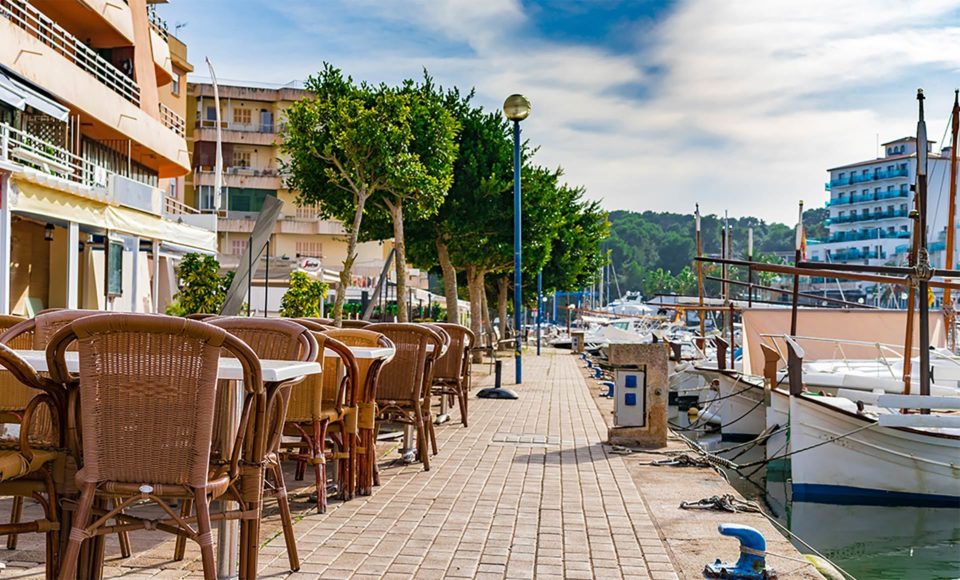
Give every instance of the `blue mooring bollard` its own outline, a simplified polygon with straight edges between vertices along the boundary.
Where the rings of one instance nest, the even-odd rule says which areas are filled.
[[[601,381],[601,385],[607,387],[608,389],[606,393],[601,394],[601,397],[606,398],[614,398],[615,383],[612,381]]]
[[[735,564],[723,563],[718,558],[714,564],[708,564],[704,570],[704,576],[708,578],[749,579],[771,579],[776,578],[775,572],[765,566],[765,537],[757,530],[748,526],[736,524],[720,524],[717,529],[721,535],[735,537],[740,541],[740,557]]]

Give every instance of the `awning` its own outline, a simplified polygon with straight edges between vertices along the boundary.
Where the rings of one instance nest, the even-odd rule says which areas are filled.
[[[116,207],[33,183],[16,179],[18,194],[12,209],[60,220],[67,220],[100,228],[160,241],[176,241],[177,246],[189,248],[193,251],[204,251],[211,252],[216,250],[216,233],[123,207]]]
[[[69,109],[61,105],[49,96],[14,74],[0,67],[0,99],[21,110],[28,105],[62,122],[67,122],[70,113]]]

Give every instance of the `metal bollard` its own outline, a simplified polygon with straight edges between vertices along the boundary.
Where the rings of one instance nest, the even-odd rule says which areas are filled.
[[[495,388],[500,390],[502,382],[502,361],[498,359],[495,363]]]
[[[721,535],[735,537],[740,541],[740,557],[736,563],[723,563],[718,558],[714,564],[708,564],[704,570],[704,576],[708,578],[751,579],[769,579],[776,578],[776,573],[765,566],[765,539],[759,531],[751,527],[737,524],[720,524],[717,529]]]

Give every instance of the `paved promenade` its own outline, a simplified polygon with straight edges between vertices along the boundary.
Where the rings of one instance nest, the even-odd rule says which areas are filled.
[[[261,553],[263,578],[506,578],[561,577],[576,579],[677,578],[673,565],[622,459],[604,451],[606,428],[573,357],[568,352],[525,357],[525,380],[519,401],[470,399],[470,428],[460,427],[456,410],[451,422],[438,428],[440,454],[431,459],[431,472],[423,472],[419,463],[403,467],[384,465],[381,485],[372,496],[341,504],[334,503],[326,515],[303,511],[295,526],[302,564],[300,573],[289,573],[283,539],[279,534],[267,539]],[[106,577],[138,577],[178,578],[199,576],[198,551],[191,546],[186,562],[169,562],[173,543],[167,539],[126,561],[109,556]],[[8,569],[3,577],[30,578],[36,569]],[[476,373],[475,388],[490,384],[484,368]],[[511,361],[505,363],[505,375],[511,376]]]

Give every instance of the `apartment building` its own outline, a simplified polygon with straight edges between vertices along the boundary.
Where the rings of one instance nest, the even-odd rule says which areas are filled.
[[[175,289],[174,264],[186,252],[215,252],[216,222],[167,195],[190,169],[181,99],[175,93],[189,68],[184,45],[172,37],[157,19],[150,16],[150,0],[0,0],[0,265],[0,311],[30,315],[46,307],[76,307],[141,312],[161,311]]]
[[[882,144],[883,156],[875,159],[843,165],[829,169],[830,179],[824,186],[831,195],[825,206],[829,209],[828,227],[830,236],[808,246],[808,256],[810,260],[838,263],[869,264],[905,264],[908,255],[913,227],[910,211],[915,208],[913,186],[916,182],[916,172],[918,144],[915,137],[905,137]],[[928,154],[928,244],[932,265],[941,267],[945,262],[945,243],[949,197],[950,149],[946,148],[938,153],[932,151],[934,142],[926,143]],[[876,300],[877,286],[870,284],[813,278],[807,290],[839,296],[842,290],[845,298]]]
[[[327,272],[327,279],[334,282],[346,256],[346,231],[339,221],[322,219],[315,206],[299,206],[296,201],[297,192],[288,189],[281,174],[281,154],[280,143],[285,111],[292,103],[309,95],[299,84],[272,85],[218,80],[223,165],[221,207],[214,207],[217,122],[213,85],[208,82],[188,82],[188,109],[194,117],[186,129],[193,170],[186,183],[186,203],[218,215],[217,236],[221,264],[227,268],[235,267],[244,251],[257,216],[266,197],[274,196],[283,202],[283,210],[270,239],[271,279],[281,286],[289,271],[299,268],[311,272]],[[353,269],[355,287],[369,286],[380,273],[392,246],[392,241],[361,243],[358,248],[358,257]],[[411,268],[410,285],[427,288],[427,274]]]

